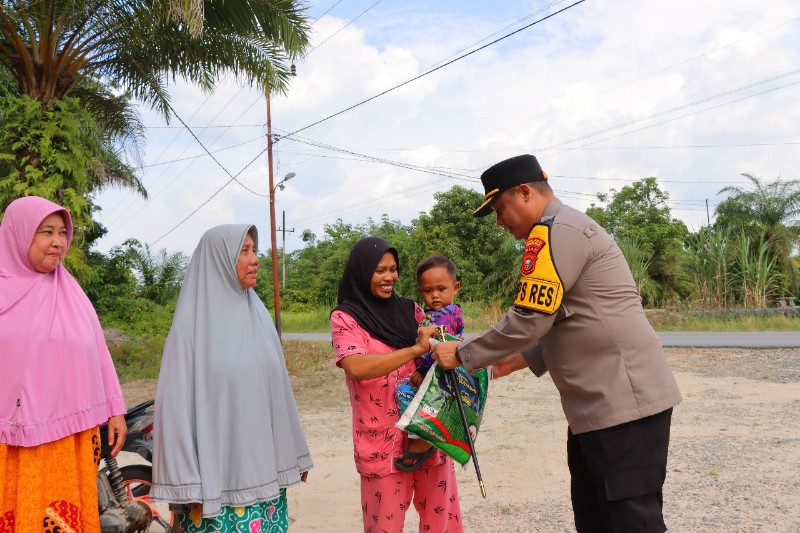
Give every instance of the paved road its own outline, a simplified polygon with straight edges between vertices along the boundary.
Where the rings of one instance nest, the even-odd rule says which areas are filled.
[[[658,332],[664,347],[726,347],[749,348],[800,348],[800,332]],[[285,333],[282,338],[287,339],[329,341],[331,336],[327,333]],[[464,337],[469,338],[476,335],[467,333]]]

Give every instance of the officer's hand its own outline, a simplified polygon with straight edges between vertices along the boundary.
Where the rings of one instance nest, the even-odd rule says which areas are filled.
[[[528,367],[528,363],[524,358],[521,353],[518,352],[497,361],[491,365],[491,378],[494,379],[508,375],[518,370]]]
[[[457,341],[449,341],[445,342],[442,342],[434,346],[432,353],[434,358],[443,370],[447,370],[454,369],[462,364],[455,358],[456,349],[459,344]]]

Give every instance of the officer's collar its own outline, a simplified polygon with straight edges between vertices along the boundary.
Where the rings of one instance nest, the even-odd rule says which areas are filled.
[[[554,197],[546,206],[540,221],[544,222],[545,221],[553,218],[557,212],[564,204],[558,198]]]

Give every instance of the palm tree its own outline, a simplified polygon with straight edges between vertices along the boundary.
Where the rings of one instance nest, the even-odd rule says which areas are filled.
[[[188,258],[181,252],[168,253],[165,248],[155,253],[147,243],[143,244],[135,239],[129,239],[123,245],[133,271],[137,279],[138,292],[140,296],[162,305],[178,294],[188,265]]]
[[[211,91],[220,77],[230,74],[265,91],[285,92],[291,72],[289,62],[301,55],[308,45],[309,26],[304,16],[304,6],[295,0],[3,0],[0,5],[0,86],[16,85],[17,94],[39,102],[43,121],[53,117],[54,103],[74,96],[97,123],[80,134],[90,142],[88,173],[89,183],[75,193],[85,197],[98,188],[113,185],[128,187],[147,196],[130,163],[138,164],[143,134],[139,113],[131,100],[140,101],[161,112],[168,121],[171,113],[167,80],[179,77]],[[9,181],[35,181],[43,159],[32,144],[22,147],[11,138],[14,153],[0,154],[0,165],[19,164]],[[24,101],[3,100],[4,109],[28,106]],[[34,192],[12,182],[16,195]],[[75,113],[61,120],[75,122]],[[31,112],[29,108],[18,111],[18,115]],[[18,130],[24,135],[25,121]]]
[[[792,294],[798,294],[797,276],[791,260],[792,252],[800,243],[800,180],[778,180],[768,183],[762,182],[759,178],[747,173],[741,174],[752,183],[753,188],[749,190],[736,186],[728,186],[718,192],[732,194],[717,207],[718,224],[722,226],[747,227],[764,231],[766,240],[772,243],[776,261],[784,267],[790,279]]]
[[[181,77],[210,90],[221,75],[231,74],[264,90],[285,91],[291,72],[287,61],[298,57],[307,47],[309,26],[304,16],[304,7],[295,0],[209,0],[202,3],[202,31],[197,30],[197,0],[24,0],[2,2],[0,9],[0,63],[14,75],[20,92],[44,103],[67,96],[85,78],[94,76],[108,85],[121,88],[169,116],[169,96],[165,83],[169,77]],[[190,24],[175,16],[176,11],[185,14]],[[187,5],[191,9],[177,9]]]

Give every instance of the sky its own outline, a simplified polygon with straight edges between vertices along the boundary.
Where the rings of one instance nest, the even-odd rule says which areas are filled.
[[[694,232],[714,218],[714,207],[727,197],[719,191],[728,186],[751,187],[743,172],[765,180],[800,179],[800,5],[794,0],[770,0],[768,9],[752,0],[613,0],[492,1],[326,0],[307,4],[312,24],[312,48],[300,62],[287,94],[270,97],[275,185],[291,172],[295,174],[275,195],[277,246],[290,251],[304,247],[301,235],[307,229],[322,239],[326,226],[338,221],[355,225],[386,216],[406,224],[435,205],[434,194],[458,185],[483,192],[479,174],[497,161],[526,152],[537,156],[559,198],[584,211],[597,197],[652,175],[669,195],[671,212]],[[157,248],[191,254],[205,230],[222,223],[254,223],[259,229],[262,251],[270,248],[265,96],[236,80],[226,79],[210,94],[180,81],[171,85],[172,105],[191,133],[174,116],[170,121],[144,106],[140,108],[147,132],[144,160],[139,174],[151,197],[146,202],[128,190],[110,189],[99,194],[100,220],[110,231],[97,245],[104,252],[132,237]],[[215,157],[208,156],[192,132]]]

